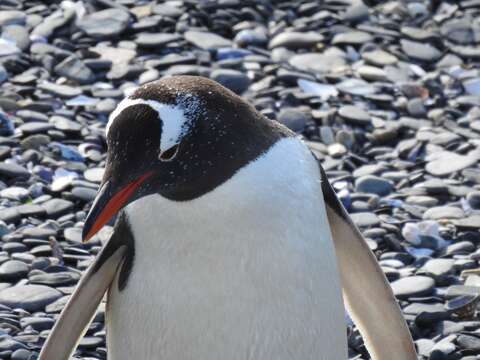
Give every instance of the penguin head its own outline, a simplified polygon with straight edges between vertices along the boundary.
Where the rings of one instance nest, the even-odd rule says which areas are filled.
[[[172,76],[141,86],[119,104],[110,117],[106,128],[107,158],[103,181],[85,222],[83,233],[84,242],[90,238],[120,210],[132,202],[147,196],[157,194],[173,201],[188,201],[204,195],[232,177],[241,168],[258,157],[280,138],[289,135],[288,130],[261,115],[250,105],[232,92],[212,80],[195,76]]]

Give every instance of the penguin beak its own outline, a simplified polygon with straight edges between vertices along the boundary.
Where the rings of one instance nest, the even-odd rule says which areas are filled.
[[[82,233],[82,237],[83,243],[87,241],[97,233],[112,217],[128,203],[135,191],[153,172],[148,172],[119,189],[112,185],[112,181],[108,180],[104,181],[99,191],[87,216]]]

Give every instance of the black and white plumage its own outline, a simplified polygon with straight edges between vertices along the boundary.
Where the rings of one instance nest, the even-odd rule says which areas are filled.
[[[212,81],[200,77],[180,76],[167,78],[142,86],[120,104],[112,114],[107,129],[108,157],[103,183],[85,223],[84,238],[89,239],[116,213],[121,210],[112,237],[82,279],[49,337],[40,356],[40,360],[67,359],[93,315],[104,293],[108,290],[107,311],[107,343],[109,359],[211,360],[216,359],[308,359],[341,360],[347,357],[342,289],[347,306],[360,329],[373,358],[377,360],[415,360],[416,356],[410,335],[388,284],[372,253],[338,200],[323,171],[304,143],[282,126],[265,118],[239,97]]]

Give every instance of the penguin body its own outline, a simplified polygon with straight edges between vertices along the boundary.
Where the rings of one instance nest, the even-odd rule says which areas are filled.
[[[201,77],[180,76],[167,78],[142,86],[118,105],[107,125],[107,157],[104,179],[84,224],[83,237],[86,241],[118,213],[112,236],[82,278],[43,347],[39,360],[68,360],[104,295],[108,291],[106,318],[108,355],[111,360],[133,359],[192,360],[232,359],[271,360],[303,359],[344,360],[347,356],[346,331],[341,290],[347,307],[362,333],[373,360],[416,360],[416,354],[408,329],[388,283],[369,248],[336,196],[322,168],[302,141],[286,128],[264,117],[242,99],[213,81]]]
[[[317,162],[303,143],[294,138],[282,138],[260,157],[242,168],[227,181],[203,196],[186,202],[176,202],[153,194],[128,205],[125,212],[135,241],[135,259],[125,288],[121,290],[114,284],[110,289],[107,308],[107,330],[109,358],[114,360],[134,358],[149,359],[233,359],[346,359],[346,333],[342,300],[334,250],[322,197],[320,178]]]

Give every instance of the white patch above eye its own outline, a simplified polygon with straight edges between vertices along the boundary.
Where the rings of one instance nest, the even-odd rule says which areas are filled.
[[[149,106],[158,113],[159,118],[162,122],[162,128],[160,144],[160,151],[162,152],[179,143],[187,128],[189,121],[185,115],[184,111],[181,107],[164,104],[154,100],[136,99],[126,98],[120,102],[114,111],[110,114],[108,122],[106,126],[106,133],[108,136],[108,132],[116,117],[118,117],[122,111],[131,106],[140,104]]]

